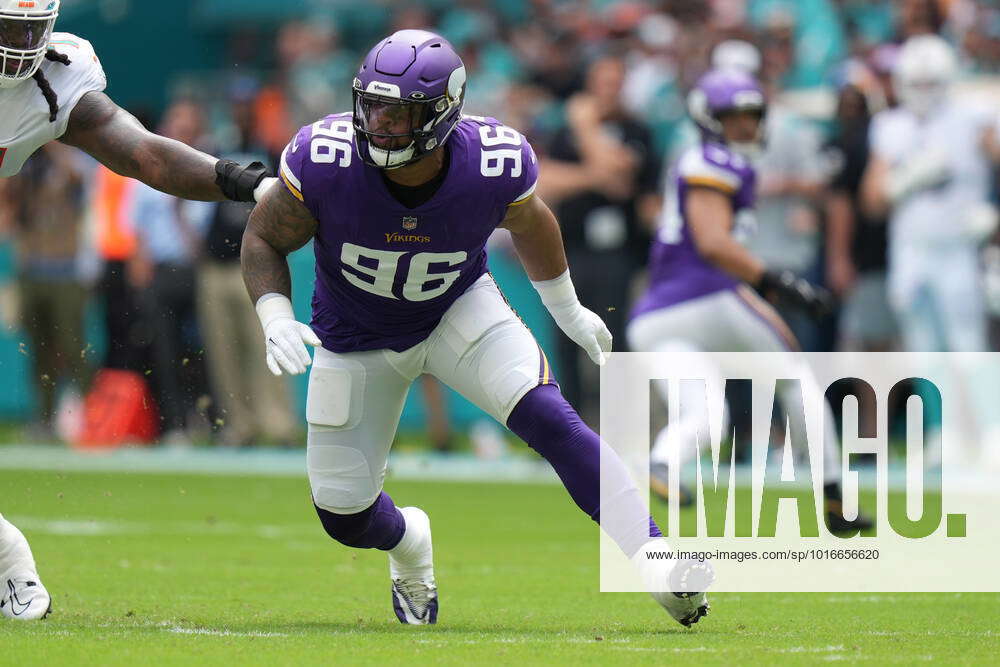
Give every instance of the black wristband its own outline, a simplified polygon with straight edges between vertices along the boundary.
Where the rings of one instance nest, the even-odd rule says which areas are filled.
[[[762,276],[757,286],[757,290],[766,297],[771,293],[779,300],[790,306],[799,308],[807,312],[811,317],[822,318],[829,314],[834,309],[834,300],[827,289],[812,284],[787,270],[766,270]]]
[[[797,278],[790,270],[779,271],[768,269],[763,273],[757,286],[757,290],[763,294],[773,291],[782,294],[792,288]]]
[[[215,166],[217,176],[216,183],[227,198],[234,201],[247,202],[254,202],[254,191],[260,183],[267,175],[267,170],[263,163],[257,161],[245,166],[230,160],[220,159]]]

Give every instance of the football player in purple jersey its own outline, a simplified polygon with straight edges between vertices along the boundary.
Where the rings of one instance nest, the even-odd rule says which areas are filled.
[[[764,133],[765,95],[759,83],[749,73],[733,68],[711,70],[700,79],[689,98],[689,113],[700,130],[701,140],[682,154],[672,173],[658,231],[650,254],[650,286],[633,310],[627,333],[632,350],[682,352],[694,357],[700,352],[779,352],[799,349],[792,333],[776,311],[752,289],[822,317],[832,307],[830,293],[787,271],[771,271],[740,242],[756,226],[752,215],[756,174],[750,160],[760,151]],[[842,516],[840,480],[840,448],[832,417],[828,419],[824,443],[824,482],[827,526],[834,533],[853,533],[872,525],[863,515],[851,521]],[[693,439],[698,425],[676,419],[656,437],[652,451],[651,484],[655,494],[666,500],[669,485],[668,442],[684,442],[681,463],[696,452]],[[707,356],[703,362],[708,373],[718,373]],[[680,489],[682,503],[687,494]],[[676,440],[667,433],[678,432]]]
[[[579,507],[596,522],[601,515],[629,518],[603,527],[640,569],[656,599],[678,621],[688,626],[707,612],[706,588],[710,566],[653,562],[644,555],[664,543],[624,465],[566,402],[534,337],[509,307],[487,270],[485,243],[496,227],[507,228],[526,271],[558,326],[600,365],[611,348],[611,336],[599,316],[580,306],[571,281],[556,218],[534,193],[538,170],[535,153],[521,134],[493,119],[462,115],[467,71],[451,45],[435,33],[404,29],[379,42],[364,59],[353,83],[354,111],[331,115],[301,129],[283,152],[279,174],[284,186],[271,189],[254,211],[242,242],[244,279],[263,326],[268,364],[274,373],[302,374],[309,365],[307,465],[315,509],[326,532],[343,545],[388,551],[394,611],[402,623],[435,623],[438,607],[429,518],[419,507],[398,508],[382,489],[389,451],[409,386],[424,372],[437,377],[511,429],[551,463]],[[311,326],[294,320],[286,255],[312,240],[317,261]],[[621,488],[611,503],[601,506],[602,455],[605,487]],[[693,574],[703,585],[682,588],[680,579]],[[312,361],[306,345],[318,347]]]

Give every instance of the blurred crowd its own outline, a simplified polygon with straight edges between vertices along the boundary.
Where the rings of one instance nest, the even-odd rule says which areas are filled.
[[[863,204],[862,178],[869,161],[869,124],[874,115],[897,104],[891,77],[900,45],[913,35],[940,34],[956,51],[960,72],[955,98],[986,107],[1000,120],[1000,1],[980,0],[665,0],[656,2],[525,0],[423,1],[402,5],[392,2],[312,2],[313,14],[280,26],[271,34],[235,28],[228,38],[228,62],[212,75],[193,74],[177,87],[177,99],[161,113],[133,110],[160,133],[240,162],[258,158],[272,165],[297,127],[351,107],[351,81],[365,49],[393,29],[431,27],[455,44],[469,71],[466,113],[497,117],[529,136],[543,163],[538,192],[557,213],[581,301],[604,316],[621,350],[630,302],[642,288],[648,246],[663,206],[663,186],[674,158],[698,136],[686,117],[685,96],[699,76],[712,66],[743,67],[759,76],[768,94],[767,147],[760,159],[756,236],[747,242],[772,268],[789,269],[831,289],[840,298],[840,311],[821,323],[783,311],[804,350],[889,350],[906,348],[885,288],[891,224]],[[0,224],[16,249],[20,314],[40,399],[37,429],[43,436],[53,430],[58,400],[69,387],[85,394],[97,368],[132,370],[146,378],[156,399],[161,441],[184,443],[202,429],[221,444],[296,443],[301,430],[285,381],[267,375],[257,322],[239,276],[239,242],[250,210],[243,205],[185,203],[116,176],[57,143],[39,152],[17,178],[0,182]],[[556,364],[568,400],[594,415],[597,383],[573,343],[559,336]],[[969,272],[981,284],[986,312],[1000,312],[1000,253],[988,232]],[[100,360],[82,354],[84,308],[90,299],[103,304],[106,355]],[[438,391],[428,390],[436,441],[445,447],[450,437]],[[510,252],[500,237],[493,252]],[[998,150],[984,137],[984,152]]]

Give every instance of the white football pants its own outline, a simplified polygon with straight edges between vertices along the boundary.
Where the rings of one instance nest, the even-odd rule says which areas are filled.
[[[958,352],[988,352],[987,325],[978,250],[978,245],[969,243],[953,243],[932,247],[914,244],[896,244],[890,248],[888,283],[889,301],[895,312],[907,351],[918,352],[953,351]]]
[[[379,350],[340,354],[318,348],[310,373],[307,402],[308,439],[307,463],[314,504],[336,514],[354,514],[370,506],[382,490],[389,454],[410,384],[423,373],[431,374],[505,425],[510,413],[525,394],[538,385],[553,382],[548,363],[531,333],[508,305],[490,275],[483,276],[455,301],[426,340],[402,352]]]
[[[696,362],[703,368],[704,378],[722,379],[724,370],[719,368],[708,352],[790,352],[799,349],[794,336],[774,309],[746,285],[733,290],[725,290],[641,315],[629,324],[627,334],[631,349],[646,352],[680,352],[690,355],[702,355]],[[668,442],[687,443],[681,449],[680,464],[684,464],[694,456],[696,449],[692,442],[703,425],[693,416],[687,420],[671,418],[667,426],[658,433],[654,440],[651,459],[655,463],[666,463],[671,459]],[[831,409],[826,405],[824,443],[824,483],[838,481],[841,476],[841,454]],[[704,396],[681,397],[681,401],[691,405],[704,404]],[[809,378],[808,370],[798,367],[790,371],[789,377]],[[662,401],[667,402],[667,382],[657,382]],[[799,433],[805,433],[805,424],[791,424]],[[790,405],[791,396],[779,397],[783,404]],[[799,411],[789,410],[789,419],[796,419]]]

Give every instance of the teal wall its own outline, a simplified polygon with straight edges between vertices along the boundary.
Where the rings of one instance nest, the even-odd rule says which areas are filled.
[[[108,94],[123,107],[160,110],[169,98],[170,85],[177,72],[194,72],[217,69],[224,60],[225,40],[222,33],[199,27],[191,21],[198,2],[191,0],[171,0],[167,2],[154,2],[147,0],[121,0],[111,3],[88,0],[65,5],[56,27],[58,31],[73,33],[90,41],[94,46],[108,77]]]
[[[23,419],[32,413],[34,406],[34,394],[29,375],[29,361],[26,348],[20,346],[25,343],[25,338],[19,331],[9,329],[6,325],[0,328],[0,420]],[[13,250],[9,243],[2,243],[0,247],[0,291],[9,293],[17,288],[12,279],[13,259]],[[5,298],[1,307],[6,308],[11,305],[9,300]],[[11,313],[3,312],[3,318],[5,322],[10,319]]]

